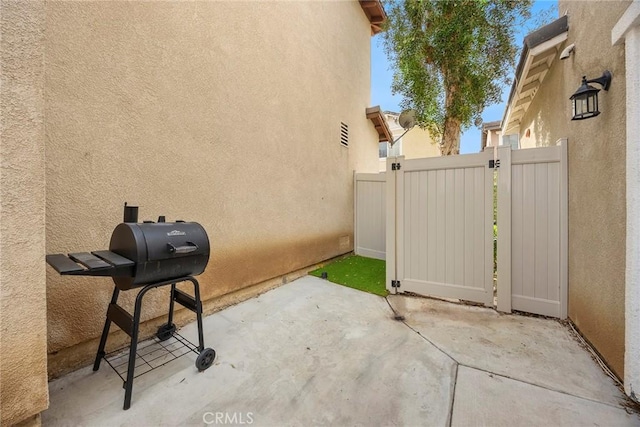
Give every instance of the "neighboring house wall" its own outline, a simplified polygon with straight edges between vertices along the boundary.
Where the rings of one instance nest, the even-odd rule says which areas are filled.
[[[394,140],[401,138],[396,144],[400,144],[400,151],[399,155],[403,155],[406,159],[410,159],[430,157],[437,157],[441,155],[439,147],[435,142],[428,131],[416,126],[402,136],[405,131],[398,123],[398,114],[386,112],[385,118],[390,129]],[[379,163],[379,171],[386,171],[386,158],[380,158]]]
[[[106,249],[113,229],[122,219],[122,203],[140,205],[140,220],[155,220],[157,216],[201,222],[211,240],[211,258],[205,273],[199,277],[203,299],[210,300],[353,250],[353,172],[377,172],[377,133],[365,114],[370,92],[370,24],[358,2],[47,2],[46,53],[47,254]],[[52,376],[86,361],[96,347],[113,284],[108,278],[61,277],[49,267],[47,273],[50,369]],[[145,300],[143,321],[167,314],[168,297],[164,292]],[[349,125],[349,148],[340,145],[340,122]],[[136,292],[122,296],[129,302]]]
[[[494,149],[499,146],[503,144],[502,137],[501,127],[502,123],[501,121],[494,121],[490,122],[483,122],[481,128],[481,138],[480,151],[484,151],[488,149]]]
[[[487,146],[490,147],[495,147],[500,145],[501,135],[500,131],[493,130],[489,130],[488,132],[487,130]]]
[[[5,427],[27,419],[38,425],[39,419],[32,418],[48,407],[46,343],[46,330],[45,231],[45,161],[44,92],[45,51],[42,41],[45,30],[45,3],[41,1],[1,1],[0,6],[1,73],[0,78],[0,212],[0,389],[0,424]]]
[[[624,46],[611,46],[611,30],[630,2],[593,2],[559,1],[560,14],[568,13],[569,31],[564,47],[575,42],[575,51],[568,59],[555,61],[524,117],[520,129],[520,139],[522,148],[554,145],[559,138],[568,138],[569,204],[569,316],[584,335],[620,377],[624,376],[625,326],[625,182],[625,78]],[[597,118],[571,122],[572,108],[569,98],[580,85],[582,76],[598,78],[606,68],[612,72],[613,78],[610,90],[599,92],[600,114]]]
[[[416,127],[408,132],[402,137],[403,145],[403,154],[406,159],[410,159],[430,157],[437,157],[441,155],[439,147],[433,140],[429,132],[423,129]]]

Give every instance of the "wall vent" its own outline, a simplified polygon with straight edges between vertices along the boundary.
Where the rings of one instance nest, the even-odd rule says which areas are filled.
[[[349,139],[348,130],[348,126],[345,122],[341,122],[341,129],[340,142],[342,146],[348,147]]]

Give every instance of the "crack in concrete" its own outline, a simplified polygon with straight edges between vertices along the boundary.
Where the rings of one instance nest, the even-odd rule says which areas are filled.
[[[581,396],[577,395],[558,389],[534,383],[524,380],[512,377],[508,375],[502,374],[497,373],[492,371],[475,366],[468,365],[463,363],[459,363],[460,366],[489,374],[532,386],[549,391],[560,393],[569,396],[577,398],[583,400],[608,406],[613,408],[620,409],[624,409],[620,407],[622,406],[617,406],[610,403],[605,402],[586,397]]]
[[[394,320],[399,321],[412,331],[447,357],[452,361],[455,372],[454,375],[451,389],[449,410],[446,425],[449,427],[452,425],[455,397],[456,387],[460,363],[448,353],[407,323],[405,317],[398,313],[391,304],[387,297],[384,297],[387,304],[394,315]]]
[[[453,364],[455,368],[455,373],[454,377],[450,400],[451,402],[449,409],[447,424],[448,427],[451,427],[453,419],[455,399],[456,387],[458,378],[459,366],[460,366],[457,362]]]
[[[401,318],[401,320],[398,320],[415,333],[434,347],[446,356],[451,359],[454,363],[458,364],[459,362],[436,344],[423,335],[417,330],[415,329],[406,322],[406,319],[395,310],[389,301],[387,297],[384,298],[396,318]]]
[[[500,377],[546,390],[559,393],[586,401],[600,404],[617,409],[624,409],[621,405],[619,406],[586,397],[575,395],[565,391],[533,383],[507,375],[501,374],[478,367],[465,364],[458,361],[451,355],[424,335],[419,331],[408,324],[404,316],[397,312],[391,304],[386,296],[385,300],[393,313],[395,320],[399,321],[446,356],[454,362],[455,372],[452,388],[451,402],[449,410],[447,426],[451,426],[453,415],[453,411],[455,399],[455,393],[459,369],[460,366]]]

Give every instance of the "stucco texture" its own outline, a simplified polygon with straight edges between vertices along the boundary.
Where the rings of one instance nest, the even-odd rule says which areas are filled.
[[[377,170],[377,134],[364,112],[369,103],[370,73],[370,24],[358,2],[47,2],[46,74],[47,176],[46,220],[47,254],[106,249],[113,229],[122,219],[123,202],[140,206],[140,220],[154,220],[159,216],[200,222],[209,234],[212,252],[207,271],[199,277],[203,299],[209,300],[353,250],[353,171],[372,172]],[[49,268],[47,273],[49,334],[48,349],[51,354],[99,337],[112,288],[110,278],[63,278]],[[143,321],[167,313],[167,292],[157,291],[144,298]],[[349,125],[349,148],[340,145],[340,122]],[[123,306],[131,310],[136,291],[122,293]]]
[[[430,157],[437,157],[441,155],[438,144],[434,142],[429,132],[416,126],[402,137],[403,149],[403,154],[406,159],[410,159]]]
[[[0,425],[11,425],[32,418],[48,406],[46,342],[46,292],[44,256],[45,252],[45,184],[44,147],[45,141],[43,117],[44,109],[44,51],[43,38],[45,19],[44,2],[0,1],[0,50],[1,54],[0,101],[0,295]]]
[[[569,317],[620,378],[624,377],[625,283],[625,223],[626,219],[625,190],[625,75],[624,46],[611,46],[611,29],[628,6],[629,1],[617,2],[560,1],[559,6],[560,14],[568,13],[569,30],[568,38],[561,48],[575,42],[575,51],[568,59],[555,61],[522,121],[520,135],[522,147],[554,145],[559,138],[568,138],[569,254]],[[571,121],[572,107],[569,98],[579,86],[583,75],[592,78],[599,77],[605,69],[611,71],[613,78],[610,90],[599,92],[600,115],[589,120]],[[530,138],[525,136],[529,128]]]

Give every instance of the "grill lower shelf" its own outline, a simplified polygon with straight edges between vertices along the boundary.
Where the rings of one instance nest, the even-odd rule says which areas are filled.
[[[96,355],[93,371],[99,370],[101,361],[105,360],[116,372],[124,382],[125,396],[123,409],[130,409],[134,378],[165,364],[192,351],[198,355],[195,362],[196,369],[201,372],[209,368],[215,359],[216,353],[212,348],[205,348],[204,343],[202,319],[202,304],[197,280],[191,276],[185,276],[180,278],[151,283],[146,285],[137,293],[133,316],[117,304],[120,290],[116,285],[107,311],[105,323]],[[168,318],[166,323],[158,328],[155,339],[142,342],[138,347],[138,337],[143,296],[149,291],[164,286],[171,286]],[[175,302],[196,313],[199,345],[195,345],[176,332],[176,326],[173,322],[173,317]],[[106,354],[105,349],[110,329],[113,322],[131,338],[128,352],[120,350]],[[180,282],[191,282],[194,290],[193,297],[175,287]]]
[[[197,346],[175,331],[172,337],[164,341],[155,338],[139,343],[136,353],[134,378],[138,377],[162,366],[193,351],[197,357],[200,353]],[[120,377],[126,383],[129,356],[129,347],[125,347],[106,354],[103,358]]]

